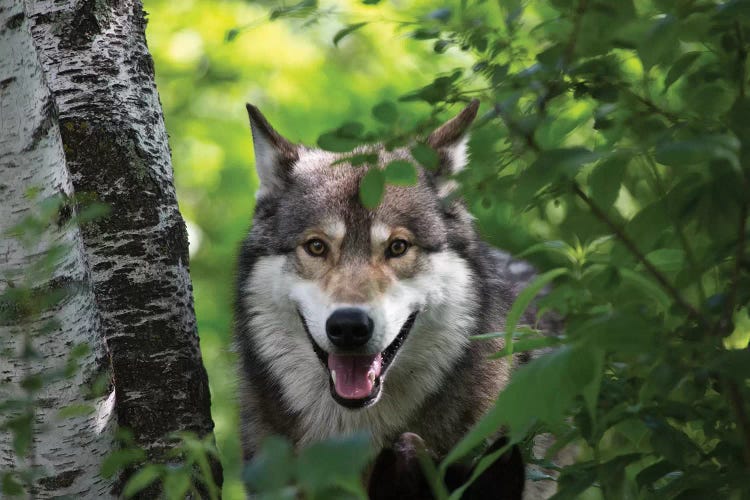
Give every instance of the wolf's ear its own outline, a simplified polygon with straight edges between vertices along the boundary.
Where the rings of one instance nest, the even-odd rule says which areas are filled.
[[[293,166],[299,157],[298,147],[280,135],[270,124],[257,107],[247,103],[246,107],[248,112],[253,140],[256,168],[260,183],[259,194],[283,189],[285,185],[290,179]]]
[[[457,115],[430,134],[428,143],[440,156],[439,176],[449,176],[461,171],[466,166],[467,160],[468,129],[476,117],[479,106],[479,100],[475,99]]]

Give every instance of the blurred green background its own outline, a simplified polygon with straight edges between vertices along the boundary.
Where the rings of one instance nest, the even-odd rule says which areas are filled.
[[[157,82],[170,139],[180,209],[188,225],[191,248],[191,270],[202,351],[210,382],[213,418],[225,472],[225,499],[242,498],[235,363],[236,355],[232,352],[231,325],[235,261],[238,245],[249,228],[257,185],[245,102],[256,103],[280,132],[294,141],[313,144],[321,133],[354,118],[372,124],[371,106],[385,99],[392,99],[432,81],[436,73],[471,64],[471,60],[457,49],[437,57],[430,44],[408,36],[409,21],[425,14],[426,3],[412,2],[407,10],[383,3],[374,8],[355,1],[324,2],[311,20],[303,9],[279,10],[279,2],[185,0],[181,2],[146,0],[148,45],[155,62]],[[432,110],[425,102],[400,105],[400,125],[409,128]],[[334,45],[333,38],[347,24],[367,20],[374,22]]]

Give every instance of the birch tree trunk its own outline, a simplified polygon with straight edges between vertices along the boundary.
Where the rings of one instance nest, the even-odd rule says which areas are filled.
[[[0,326],[0,348],[5,354],[0,360],[0,403],[17,402],[5,423],[13,421],[13,427],[0,434],[0,467],[19,470],[41,467],[40,477],[29,490],[37,496],[101,497],[107,495],[112,485],[98,475],[99,464],[112,447],[114,393],[86,400],[80,388],[109,366],[100,332],[100,322],[80,231],[76,225],[66,223],[72,209],[63,202],[58,225],[39,233],[8,235],[6,230],[38,216],[39,201],[70,197],[74,192],[66,166],[61,138],[54,112],[54,106],[37,57],[21,1],[3,2],[0,12],[0,192],[1,268],[0,292],[3,297]],[[80,367],[71,378],[46,378],[65,366],[73,345],[87,345],[91,348],[79,361]],[[95,410],[89,415],[63,419],[58,417],[60,409],[85,402]],[[46,309],[34,307],[34,302],[40,301],[53,289],[63,290],[62,299]],[[28,304],[10,303],[12,292],[29,290]],[[34,269],[57,248],[63,250],[50,263],[50,269]],[[41,377],[46,379],[39,392],[34,393],[31,382]],[[35,191],[34,200],[27,194]]]
[[[56,472],[49,488],[37,492],[44,497],[68,494],[84,497],[99,497],[112,486],[97,476],[102,456],[111,448],[113,430],[108,418],[113,412],[117,425],[132,430],[137,445],[147,450],[150,459],[160,461],[173,445],[167,436],[176,431],[191,431],[203,437],[213,431],[207,378],[200,355],[188,268],[186,228],[177,208],[167,136],[153,78],[153,64],[145,43],[145,19],[140,1],[104,2],[89,0],[0,0],[0,111],[0,186],[2,226],[8,228],[32,209],[33,202],[24,196],[30,186],[40,185],[39,199],[57,192],[94,199],[111,207],[108,215],[80,227],[66,226],[31,250],[3,236],[0,253],[2,275],[19,275],[32,258],[60,241],[71,248],[55,266],[52,282],[79,283],[83,291],[43,315],[57,320],[57,331],[45,337],[43,360],[0,361],[2,379],[18,382],[28,369],[40,370],[43,364],[59,362],[76,342],[84,339],[92,346],[78,379],[59,382],[64,385],[51,391],[37,420],[46,424],[61,406],[80,399],[80,378],[111,369],[114,393],[96,401],[97,413],[64,424],[71,437],[66,441],[60,432],[39,432],[35,444],[37,460],[42,449],[48,466]],[[2,338],[18,349],[28,325],[17,319],[2,325]],[[0,438],[0,467],[14,466],[7,436]],[[0,291],[12,286],[4,279]]]

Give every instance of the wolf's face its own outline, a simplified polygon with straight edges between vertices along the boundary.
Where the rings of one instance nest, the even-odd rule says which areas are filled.
[[[360,181],[369,168],[382,168],[394,159],[412,160],[408,149],[389,151],[376,145],[366,150],[379,156],[377,166],[353,166],[338,161],[344,156],[291,144],[274,130],[256,108],[248,105],[260,181],[254,225],[246,245],[257,258],[244,290],[259,354],[276,373],[288,406],[301,408],[330,393],[338,404],[352,409],[374,405],[384,394],[408,395],[410,387],[419,389],[412,397],[420,400],[436,389],[469,340],[461,331],[471,320],[471,271],[461,256],[461,247],[473,234],[469,217],[461,203],[446,200],[453,174],[465,165],[466,130],[477,113],[476,101],[430,136],[427,142],[440,154],[441,166],[434,172],[418,168],[418,184],[405,187],[387,186],[381,205],[371,210],[361,206],[358,194]]]

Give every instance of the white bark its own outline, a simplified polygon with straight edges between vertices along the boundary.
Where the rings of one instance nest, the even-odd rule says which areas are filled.
[[[0,351],[8,350],[10,356],[0,357],[0,402],[26,397],[19,385],[23,378],[32,373],[48,373],[64,366],[72,346],[86,342],[92,350],[80,360],[80,368],[72,378],[47,383],[35,398],[34,441],[27,457],[17,457],[11,448],[11,432],[0,431],[0,468],[7,471],[36,465],[42,467],[42,475],[34,486],[36,497],[43,498],[62,496],[98,498],[108,496],[112,484],[98,475],[101,460],[112,448],[114,423],[113,398],[110,394],[84,401],[83,393],[86,383],[99,374],[108,363],[99,332],[100,324],[81,234],[77,226],[65,223],[64,213],[59,225],[53,225],[38,238],[26,243],[7,235],[7,230],[37,212],[38,202],[57,194],[72,195],[73,188],[67,168],[53,104],[35,49],[21,0],[2,0],[0,4],[0,198],[0,295],[11,286],[39,291],[62,287],[69,291],[65,298],[51,308],[25,317],[7,318],[0,325]],[[68,248],[52,265],[49,273],[30,273],[31,268],[51,249],[61,245]],[[59,410],[70,404],[89,404],[94,412],[87,416],[64,419],[58,417]],[[32,344],[41,356],[33,361],[21,357],[25,337],[31,337]],[[38,190],[34,200],[26,194],[33,189]],[[4,413],[0,419],[12,416]]]
[[[32,34],[59,113],[60,128],[75,192],[92,194],[112,208],[107,218],[84,227],[82,233],[102,322],[102,331],[110,352],[114,374],[118,423],[133,430],[136,442],[156,458],[173,446],[164,439],[173,431],[191,430],[202,436],[212,431],[208,385],[200,354],[188,270],[187,234],[177,206],[167,135],[154,82],[152,60],[145,42],[145,17],[139,0],[104,2],[89,0],[27,0]]]

